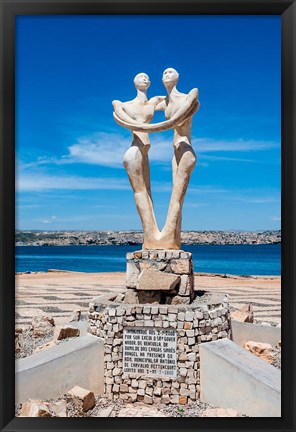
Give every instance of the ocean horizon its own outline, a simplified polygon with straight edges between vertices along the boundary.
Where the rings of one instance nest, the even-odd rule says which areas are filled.
[[[51,269],[84,272],[124,272],[126,269],[126,253],[140,250],[141,246],[132,245],[126,246],[113,245],[97,246],[16,246],[15,269],[16,272],[26,272],[47,271]],[[249,275],[276,276],[280,276],[281,272],[281,244],[272,244],[270,245],[183,245],[182,249],[192,253],[194,268],[195,272],[226,274],[231,274],[245,276]]]

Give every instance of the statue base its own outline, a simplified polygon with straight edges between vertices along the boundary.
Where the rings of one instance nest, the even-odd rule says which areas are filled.
[[[200,345],[208,342],[230,337],[230,314],[227,294],[204,292],[202,296],[197,296],[190,305],[127,304],[124,299],[114,293],[95,297],[90,304],[88,317],[89,323],[89,331],[94,335],[104,339],[104,372],[105,388],[104,393],[107,398],[129,402],[176,404],[188,404],[200,399],[200,360],[199,349]]]
[[[194,295],[194,281],[192,253],[181,250],[141,250],[130,253],[127,253],[126,286],[128,290],[125,296],[125,302],[131,304],[138,304],[153,303],[178,305],[179,304],[189,304],[193,301]]]

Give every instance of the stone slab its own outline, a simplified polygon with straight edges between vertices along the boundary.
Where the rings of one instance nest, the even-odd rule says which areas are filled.
[[[200,370],[201,400],[216,406],[224,408],[233,408],[243,414],[254,417],[281,417],[281,374],[280,370],[270,365],[237,345],[228,339],[223,339],[218,341],[201,344],[199,348],[200,354]],[[217,391],[217,389],[223,389],[223,391]]]
[[[180,281],[180,276],[173,274],[154,270],[144,269],[140,274],[137,285],[137,290],[158,291],[158,290],[163,291],[169,291],[174,289]]]

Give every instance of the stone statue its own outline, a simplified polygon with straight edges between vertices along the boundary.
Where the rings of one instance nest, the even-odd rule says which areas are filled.
[[[182,208],[190,177],[196,162],[196,156],[191,144],[191,132],[192,116],[199,109],[198,94],[198,89],[192,89],[188,94],[180,93],[176,87],[179,77],[178,73],[174,68],[169,68],[164,71],[162,80],[168,94],[165,98],[160,96],[148,99],[146,93],[150,83],[147,74],[138,74],[135,78],[135,84],[137,91],[137,97],[131,101],[123,103],[118,101],[113,101],[114,117],[117,123],[133,132],[133,143],[124,156],[124,165],[127,170],[135,195],[136,205],[142,221],[144,236],[143,249],[180,249],[181,239]],[[173,182],[173,188],[166,221],[161,232],[158,228],[154,213],[151,194],[148,153],[150,146],[148,133],[166,130],[171,128],[175,131],[173,140],[174,154],[172,162]],[[156,110],[163,110],[167,120],[159,123],[149,124]]]

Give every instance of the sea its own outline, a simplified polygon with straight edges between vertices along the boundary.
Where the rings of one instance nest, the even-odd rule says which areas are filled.
[[[141,249],[141,245],[123,246],[78,246],[16,246],[15,272],[26,272],[47,271],[51,269],[85,272],[124,272],[126,268],[126,253],[136,251]],[[281,273],[281,244],[275,244],[271,245],[183,245],[182,249],[193,253],[194,272],[242,275],[274,275],[279,276]]]

